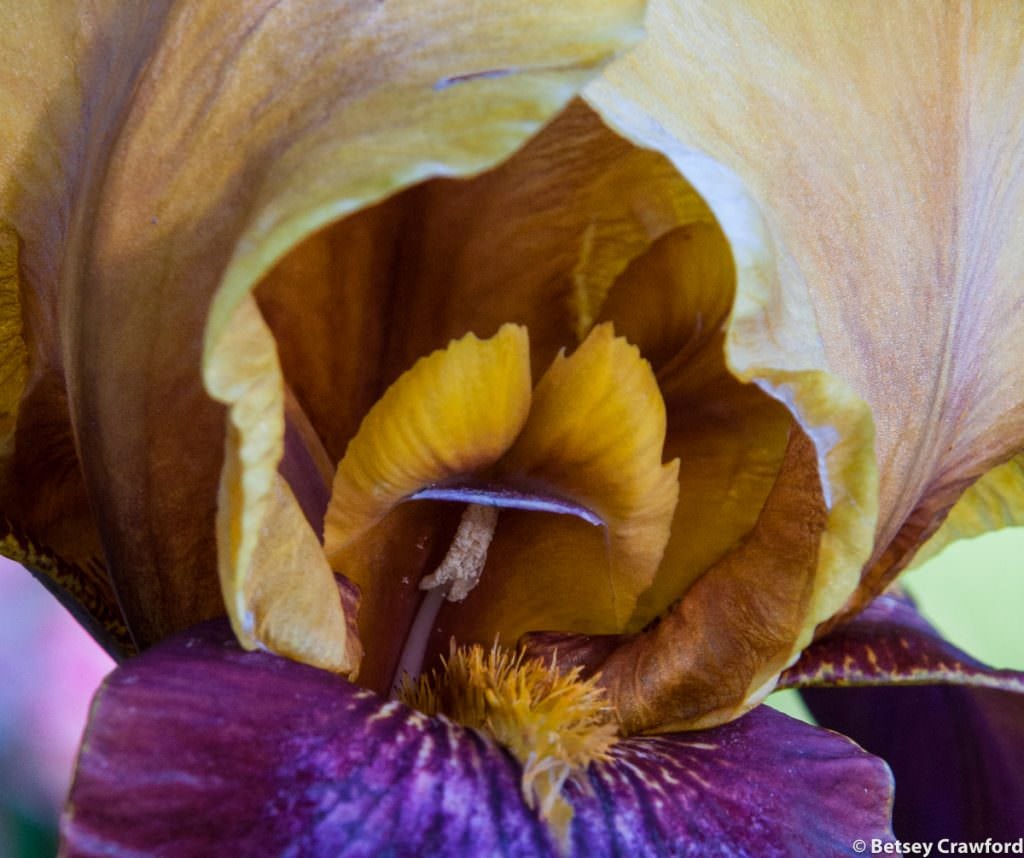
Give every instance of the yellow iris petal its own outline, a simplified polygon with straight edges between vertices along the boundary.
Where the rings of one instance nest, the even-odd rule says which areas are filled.
[[[1018,454],[1014,458],[990,471],[964,492],[940,527],[924,544],[914,556],[912,567],[917,567],[939,554],[943,549],[956,540],[975,537],[987,532],[1006,527],[1024,526],[1024,454]]]
[[[391,387],[366,416],[339,464],[325,521],[325,550],[330,561],[345,572],[345,549],[388,514],[397,504],[423,487],[455,477],[477,474],[495,463],[510,447],[522,428],[530,409],[531,393],[528,334],[524,328],[506,324],[492,339],[480,340],[472,333],[418,362]]]
[[[500,464],[500,473],[508,483],[570,499],[597,514],[605,522],[602,528],[568,516],[518,512],[503,513],[481,582],[460,607],[446,612],[444,628],[463,640],[483,640],[497,633],[510,642],[527,630],[540,628],[567,629],[593,633],[622,631],[629,625],[639,594],[651,585],[667,542],[678,491],[678,461],[662,465],[665,430],[664,406],[651,368],[624,339],[615,337],[611,325],[599,325],[570,357],[559,356],[538,382],[528,420],[520,437]]]
[[[245,358],[214,361],[208,379],[212,394],[232,403],[221,482],[217,521],[219,571],[224,600],[237,637],[247,648],[262,646],[327,669],[346,672],[356,668],[358,644],[349,640],[340,594],[315,533],[310,528],[292,492],[276,471],[283,454],[284,390],[272,338],[252,297],[243,302],[218,347],[231,355]]]
[[[638,605],[636,620],[640,625],[655,618],[713,564],[751,530],[775,480],[793,418],[786,408],[754,385],[741,383],[727,369],[724,352],[725,327],[734,297],[735,272],[728,243],[705,205],[693,222],[666,235],[626,270],[609,294],[602,317],[615,320],[616,328],[652,362],[667,409],[666,458],[680,458],[679,498],[665,555],[656,578]]]
[[[729,345],[730,366],[787,399],[815,437],[834,514],[825,539],[836,566],[832,580],[861,578],[855,598],[847,602],[845,582],[821,602],[823,614],[860,608],[892,580],[972,481],[1018,453],[1024,440],[1024,376],[1015,344],[1024,338],[1019,299],[1024,253],[1018,237],[1023,207],[1024,126],[1024,13],[1019,5],[992,3],[964,6],[913,3],[797,4],[785,16],[770,2],[736,4],[652,2],[648,39],[586,95],[617,128],[671,156],[714,209],[737,255],[740,285]],[[867,445],[872,441],[843,386],[854,391],[874,416],[879,479],[877,491],[864,480]],[[714,87],[729,97],[698,99],[680,111],[678,92],[707,92]],[[879,519],[874,532],[865,532],[876,501]],[[805,386],[815,371],[833,379]]]

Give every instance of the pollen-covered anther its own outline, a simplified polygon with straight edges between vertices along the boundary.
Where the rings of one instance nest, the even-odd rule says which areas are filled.
[[[498,520],[498,507],[470,504],[466,508],[450,547],[443,561],[435,571],[421,580],[420,589],[428,590],[449,585],[446,597],[450,602],[462,602],[477,584],[485,566],[487,555]]]
[[[565,845],[574,811],[562,788],[574,778],[586,790],[586,782],[582,778],[591,763],[608,760],[617,736],[616,718],[603,689],[597,683],[597,678],[582,679],[578,668],[562,673],[555,663],[527,658],[523,651],[511,652],[494,645],[489,651],[478,645],[456,648],[454,644],[442,670],[405,683],[398,696],[409,705],[431,715],[442,714],[459,723],[485,733],[507,749],[521,763],[523,797],[551,826]]]

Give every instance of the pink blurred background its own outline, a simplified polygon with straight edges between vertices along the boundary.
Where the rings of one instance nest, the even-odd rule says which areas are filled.
[[[114,663],[29,572],[13,562],[0,557],[0,858],[32,858],[56,854],[56,823],[68,786],[91,697]]]

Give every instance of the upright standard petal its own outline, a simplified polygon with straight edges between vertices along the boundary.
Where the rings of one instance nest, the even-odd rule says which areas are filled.
[[[146,62],[170,4],[161,0],[141,5],[101,1],[87,4],[32,0],[4,5],[0,50],[5,58],[0,71],[0,95],[4,104],[4,121],[0,130],[0,228],[5,266],[12,246],[19,250],[13,272],[26,364],[21,390],[14,392],[15,372],[5,393],[17,397],[17,406],[6,415],[18,418],[0,456],[0,507],[4,520],[2,552],[32,569],[113,655],[125,655],[135,650],[105,566],[104,554],[80,464],[68,403],[65,340],[61,330],[64,300],[62,277],[73,278],[77,265],[72,248],[82,247],[80,232],[88,220],[103,164],[141,66]]]
[[[866,431],[856,438],[857,404],[834,399],[835,381],[821,389],[826,398],[813,406],[799,378],[815,371],[844,380],[870,407],[877,425],[879,516],[874,549],[864,558],[862,534],[829,528],[850,558],[870,561],[851,610],[863,605],[902,568],[970,483],[1020,450],[1024,437],[1024,367],[1012,346],[1024,337],[1019,291],[1024,255],[1018,236],[1024,203],[1024,12],[1017,4],[921,5],[915,3],[793,4],[783,14],[775,3],[748,2],[682,4],[665,0],[653,3],[648,25],[651,38],[587,92],[589,100],[622,131],[668,152],[713,208],[737,255],[741,297],[727,347],[733,368],[786,396],[787,389],[802,420],[816,438],[831,491],[833,516],[850,503],[866,522],[874,506],[869,485],[850,491],[851,467],[871,440]],[[777,370],[793,370],[787,386]]]
[[[231,6],[199,0],[174,4],[22,4],[5,21],[5,83],[20,106],[12,130],[5,125],[4,170],[16,189],[7,217],[24,245],[32,371],[67,393],[69,417],[61,436],[80,459],[103,546],[129,626],[142,646],[221,608],[213,561],[217,478],[224,453],[224,410],[203,389],[200,366],[205,342],[206,371],[217,376],[236,356],[218,347],[247,291],[291,246],[327,223],[427,176],[474,174],[505,157],[569,101],[609,56],[637,38],[640,7],[635,1],[538,6],[499,2],[478,10],[444,2],[377,5],[246,0]],[[276,462],[264,457],[254,482],[268,488]],[[258,514],[231,515],[246,527],[261,527]]]

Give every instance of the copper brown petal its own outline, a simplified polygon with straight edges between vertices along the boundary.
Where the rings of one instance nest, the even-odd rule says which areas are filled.
[[[105,559],[80,465],[66,391],[68,370],[61,326],[69,305],[61,282],[76,276],[83,229],[90,217],[103,167],[119,122],[166,17],[170,3],[123,4],[103,1],[88,4],[30,0],[4,7],[0,45],[5,60],[0,67],[0,91],[4,104],[4,120],[0,129],[0,234],[3,246],[5,308],[16,315],[16,331],[6,326],[2,373],[5,378],[0,508],[3,512],[3,552],[33,570],[112,653],[124,655],[134,650],[105,567]],[[20,357],[11,337],[23,342]]]
[[[793,430],[779,474],[752,532],[732,551],[710,567],[665,614],[637,635],[608,638],[546,634],[527,635],[522,642],[532,654],[555,659],[562,667],[582,666],[587,673],[599,673],[625,733],[701,728],[731,720],[756,705],[773,689],[778,674],[809,641],[815,625],[807,619],[820,582],[819,549],[827,518],[817,479],[817,460],[811,440],[797,429]]]

